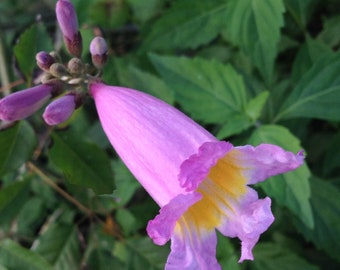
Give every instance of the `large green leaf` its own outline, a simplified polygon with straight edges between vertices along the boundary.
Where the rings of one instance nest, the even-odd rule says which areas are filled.
[[[56,166],[60,168],[65,175],[67,179],[71,184],[75,184],[84,187],[92,188],[97,194],[111,194],[114,188],[114,181],[109,159],[103,150],[102,150],[96,145],[86,140],[85,138],[78,134],[77,137],[71,130],[69,131],[54,132],[52,136],[54,144],[53,145],[49,152],[50,157]]]
[[[222,29],[226,15],[226,9],[227,5],[225,1],[221,0],[200,1],[192,0],[187,0],[185,1],[176,1],[167,12],[163,14],[157,22],[152,26],[150,34],[147,35],[143,45],[143,50],[158,49],[170,49],[179,48],[181,49],[190,48],[194,49],[201,45],[206,44],[216,37]]]
[[[260,1],[256,0],[230,0],[228,8],[228,14],[226,17],[226,31],[227,39],[229,39],[235,44],[241,47],[244,52],[251,57],[256,67],[258,67],[263,77],[267,82],[271,81],[273,72],[274,62],[277,55],[278,47],[278,43],[280,39],[280,29],[283,25],[283,18],[284,6],[282,0],[264,0]]]
[[[29,28],[20,36],[19,41],[14,48],[14,53],[18,62],[19,67],[25,76],[28,81],[28,84],[30,84],[31,76],[34,68],[36,64],[35,54],[40,51],[49,51],[53,49],[52,43],[50,38],[43,24],[40,23],[33,25]]]
[[[339,74],[340,66],[340,53],[332,54],[320,58],[304,76],[295,88],[287,98],[275,119],[275,121],[282,119],[287,119],[299,117],[318,118],[318,119],[333,120],[337,121],[340,120],[340,78]]]
[[[80,250],[80,244],[78,238],[78,234],[76,226],[68,224],[51,223],[45,233],[37,240],[37,244],[33,250],[38,253],[48,261],[52,265],[54,270],[75,269],[79,269],[80,261],[81,257]]]
[[[26,181],[15,182],[8,185],[0,189],[0,225],[6,222],[10,222],[19,212],[25,203],[28,199],[29,187],[28,189],[29,184],[29,180],[24,180]]]
[[[254,256],[255,260],[250,265],[250,270],[287,270],[285,269],[294,270],[317,270],[320,269],[316,266],[311,264],[307,261],[301,257],[300,257],[295,253],[286,248],[282,247],[278,244],[270,243],[260,243],[255,246],[254,251]]]
[[[306,26],[309,18],[311,14],[311,10],[313,2],[317,2],[314,0],[284,0],[287,11],[289,12],[300,28],[300,30],[303,30]]]
[[[313,228],[313,216],[309,199],[311,195],[309,182],[310,172],[306,164],[293,171],[275,176],[259,184],[269,196],[275,198],[279,204],[285,206],[301,220],[308,227]],[[263,125],[256,129],[249,140],[250,144],[255,145],[262,143],[269,143],[278,145],[288,151],[297,152],[301,150],[302,148],[298,139],[292,134],[285,127],[276,125]]]
[[[38,254],[21,246],[12,240],[6,239],[0,243],[0,264],[10,269],[14,269],[37,270],[53,270],[52,266],[42,257]]]
[[[21,121],[21,122],[10,128],[2,131],[0,131],[0,176],[1,176],[20,167],[22,164],[30,158],[32,154],[36,144],[36,138],[33,130],[29,124],[25,121]]]
[[[187,111],[196,119],[208,123],[214,123],[225,122],[230,114],[243,113],[246,103],[246,90],[243,79],[230,65],[224,65],[216,61],[210,61],[199,58],[192,59],[181,57],[164,57],[152,54],[151,60],[159,72],[171,88],[175,91],[176,99],[183,107]]]
[[[296,224],[301,232],[308,240],[313,242],[319,249],[323,249],[330,256],[340,262],[340,241],[339,243],[340,235],[340,191],[333,185],[325,181],[314,178],[312,178],[311,181],[312,194],[311,201],[314,217],[314,221],[315,225],[313,229],[307,227],[297,219]]]
[[[162,247],[154,245],[148,237],[136,239],[130,239],[122,243],[117,243],[114,251],[114,255],[123,261],[126,265],[126,269],[132,270],[136,269],[151,270],[163,270],[169,251],[168,246],[164,246]]]

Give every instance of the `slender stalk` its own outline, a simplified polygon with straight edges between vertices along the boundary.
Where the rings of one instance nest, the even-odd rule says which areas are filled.
[[[9,77],[7,72],[6,59],[4,53],[3,41],[1,37],[0,39],[0,76],[2,84],[2,92],[3,92],[5,96],[9,94],[10,94],[10,89],[9,85],[10,85],[9,81]]]
[[[93,215],[93,211],[82,204],[62,189],[41,170],[32,163],[28,161],[27,165],[29,169],[39,175],[42,180],[48,185],[52,188],[67,200],[73,204],[80,210],[86,214],[86,215],[91,216]]]

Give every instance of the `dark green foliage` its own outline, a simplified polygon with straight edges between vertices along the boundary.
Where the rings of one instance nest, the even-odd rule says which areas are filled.
[[[83,59],[90,60],[88,45],[94,35],[100,33],[108,40],[110,57],[102,76],[106,83],[134,88],[157,97],[178,108],[200,123],[218,138],[230,141],[235,145],[272,143],[294,152],[304,149],[307,161],[298,170],[271,178],[255,186],[261,197],[270,196],[276,221],[263,235],[254,250],[255,261],[237,264],[240,254],[239,241],[218,234],[217,258],[223,269],[243,270],[318,269],[340,269],[340,237],[340,9],[339,0],[215,0],[209,1],[187,0],[89,0],[71,0],[75,5],[84,42]],[[0,123],[0,269],[94,269],[159,270],[163,268],[171,245],[157,246],[146,236],[145,227],[159,209],[117,156],[107,140],[98,120],[92,100],[88,100],[66,124],[52,128],[43,124],[40,111],[31,117],[7,127],[7,123]],[[18,91],[34,84],[37,77],[35,54],[39,51],[59,50],[63,62],[67,62],[67,55],[54,15],[55,1],[1,0],[0,5],[0,37],[2,58],[6,62],[0,63],[0,99],[4,94],[6,80],[11,84],[10,91]]]

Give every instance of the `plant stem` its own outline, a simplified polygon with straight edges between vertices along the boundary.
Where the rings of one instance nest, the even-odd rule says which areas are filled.
[[[67,200],[73,204],[80,210],[86,214],[86,215],[91,216],[93,215],[93,211],[82,204],[77,200],[74,198],[69,194],[62,189],[41,170],[32,163],[28,161],[27,165],[30,170],[34,172],[47,184],[62,196]]]
[[[10,94],[9,79],[7,71],[5,55],[4,54],[3,41],[1,37],[0,39],[0,76],[2,84],[2,92],[3,92],[5,96],[9,94]]]

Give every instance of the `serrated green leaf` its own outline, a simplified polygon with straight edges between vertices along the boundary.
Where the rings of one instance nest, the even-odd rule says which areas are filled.
[[[324,19],[323,25],[323,29],[317,37],[317,39],[322,41],[326,44],[333,48],[339,45],[340,43],[340,26],[339,28],[340,22],[340,15],[335,16],[330,18],[326,17]]]
[[[200,1],[192,0],[187,0],[185,1],[176,1],[166,13],[162,14],[159,20],[155,22],[151,29],[150,33],[145,39],[142,50],[147,51],[153,49],[173,49],[178,48],[182,49],[189,48],[194,49],[201,45],[206,44],[216,37],[222,29],[224,20],[226,16],[226,9],[227,5],[225,1],[221,0]]]
[[[222,139],[227,138],[233,135],[236,135],[240,133],[253,125],[253,121],[247,116],[243,114],[235,114],[237,115],[232,115],[228,117],[228,120],[226,124],[222,125],[222,126],[218,131],[216,135],[217,139]]]
[[[313,226],[313,215],[309,199],[311,195],[309,182],[310,172],[306,164],[305,164],[295,170],[290,172],[275,176],[259,184],[260,187],[264,189],[269,196],[276,199],[279,204],[285,206],[301,220],[307,227],[312,228]],[[298,139],[292,134],[285,127],[276,125],[263,125],[254,131],[248,142],[253,145],[257,145],[261,143],[269,143],[277,145],[288,151],[291,151],[295,153],[301,150],[302,148]]]
[[[312,5],[315,0],[284,0],[287,11],[288,11],[297,23],[299,27],[300,27],[302,31],[306,26],[309,18],[311,14],[311,9]]]
[[[11,221],[19,212],[28,198],[29,188],[28,190],[29,180],[24,180],[26,181],[15,182],[8,185],[0,189],[0,224],[2,224]]]
[[[140,269],[147,270],[163,270],[165,265],[166,260],[169,252],[168,246],[157,246],[147,237],[136,239],[130,239],[120,245],[115,246],[114,255],[120,258],[126,265],[125,269],[130,270]]]
[[[36,138],[33,130],[29,124],[25,121],[21,121],[21,122],[12,127],[2,131],[0,131],[0,176],[4,175],[4,174],[17,169],[26,161],[30,158],[36,145]]]
[[[112,256],[111,253],[106,250],[100,249],[93,249],[88,258],[87,265],[88,269],[105,270],[121,269],[125,269],[120,261]]]
[[[70,183],[84,187],[92,188],[97,194],[111,194],[115,186],[113,175],[108,157],[103,150],[102,150],[96,145],[88,141],[79,134],[77,136],[71,131],[52,132],[53,145],[49,152],[49,155],[55,165],[61,169]]]
[[[39,51],[51,51],[53,48],[50,38],[43,24],[40,23],[33,25],[29,28],[20,36],[19,41],[14,48],[14,53],[18,63],[20,69],[23,73],[28,81],[29,86],[32,75],[33,70],[36,65],[36,61],[35,56]]]
[[[274,63],[278,50],[278,43],[280,39],[280,28],[284,25],[283,18],[284,6],[282,0],[264,0],[260,1],[254,0],[245,0],[241,1],[237,0],[230,0],[228,8],[228,13],[226,17],[226,26],[227,38],[229,39],[235,44],[241,47],[243,51],[251,57],[255,65],[260,71],[263,78],[268,82],[270,82],[272,78]]]
[[[288,249],[282,247],[278,244],[270,243],[258,243],[255,247],[253,251],[255,259],[250,266],[250,269],[255,270],[287,270],[285,269],[294,270],[316,270],[320,269],[317,266],[313,265],[304,259]]]
[[[263,108],[269,96],[269,92],[267,91],[263,91],[255,97],[248,102],[245,109],[246,115],[247,115],[254,121],[255,121],[259,118]]]
[[[320,58],[302,78],[298,84],[288,97],[287,97],[274,121],[299,117],[315,118],[336,121],[340,120],[340,78],[339,74],[340,66],[340,53],[336,54],[333,54]]]
[[[298,228],[307,240],[311,241],[320,249],[324,250],[330,256],[339,262],[340,262],[339,253],[340,255],[340,225],[340,190],[328,182],[313,177],[311,181],[312,194],[311,201],[314,217],[314,222],[315,224],[314,229],[310,229],[298,220],[295,222]]]
[[[307,35],[305,44],[300,47],[293,64],[292,73],[291,77],[294,82],[298,82],[301,78],[319,58],[321,58],[331,53],[331,48],[326,46],[322,41],[313,39]]]
[[[9,239],[6,239],[0,243],[0,264],[12,269],[38,270],[53,270],[52,266],[42,257],[38,254],[21,246],[15,242]]]
[[[54,270],[75,269],[79,269],[80,261],[81,257],[80,250],[80,246],[77,234],[77,230],[76,226],[67,224],[51,223],[46,232],[41,236],[40,236],[34,249],[34,250],[48,261],[52,265]]]
[[[151,59],[154,65],[169,86],[175,91],[176,99],[183,107],[186,111],[190,113],[194,119],[209,123],[218,123],[225,122],[230,114],[242,113],[244,109],[246,101],[246,90],[243,79],[234,69],[231,65],[224,65],[215,61],[210,61],[198,58],[191,59],[182,57],[165,57],[152,54]]]

